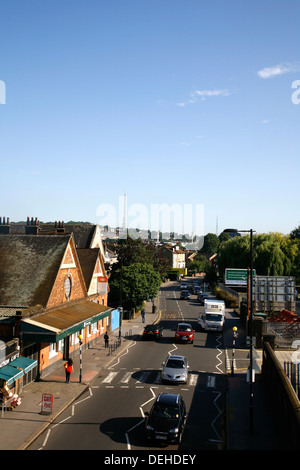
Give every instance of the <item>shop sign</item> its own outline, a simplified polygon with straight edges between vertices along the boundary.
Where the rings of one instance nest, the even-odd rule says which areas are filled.
[[[106,276],[98,276],[98,285],[97,290],[98,294],[107,294],[108,290],[108,277]]]

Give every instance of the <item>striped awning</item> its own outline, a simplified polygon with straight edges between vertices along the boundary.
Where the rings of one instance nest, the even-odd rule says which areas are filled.
[[[10,365],[3,366],[5,367],[0,368],[0,379],[7,382],[7,385],[11,385],[14,381],[20,378],[24,375],[24,371]]]
[[[10,365],[19,369],[23,370],[25,374],[27,373],[35,367],[37,366],[37,360],[35,360],[22,356],[19,357],[11,362]]]

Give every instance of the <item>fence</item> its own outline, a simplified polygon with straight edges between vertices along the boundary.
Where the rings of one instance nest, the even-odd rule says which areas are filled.
[[[271,322],[265,321],[266,334],[275,334],[275,343],[276,347],[281,348],[290,348],[293,342],[300,337],[300,322],[287,323],[281,322]]]
[[[286,362],[285,360],[284,365],[284,369],[285,373],[290,381],[293,388],[298,398],[299,400],[300,398],[300,382],[299,378],[300,374],[300,363]]]
[[[121,335],[119,331],[119,335],[118,337],[113,343],[109,345],[108,350],[108,355],[110,355],[115,351],[121,346]],[[126,332],[124,338],[129,340],[132,335],[132,331],[130,328],[130,330]]]
[[[280,426],[282,433],[282,449],[288,448],[292,449],[299,450],[300,446],[300,412],[299,401],[292,386],[278,360],[275,353],[267,341],[263,346],[263,357],[262,376],[265,389],[269,397],[270,402],[273,406],[275,411],[275,418]]]

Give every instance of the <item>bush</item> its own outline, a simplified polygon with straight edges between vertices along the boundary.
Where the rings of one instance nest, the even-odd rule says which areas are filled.
[[[221,288],[216,286],[214,289],[214,293],[219,300],[224,300],[226,307],[231,308],[237,308],[238,306],[238,299],[234,296],[225,290],[221,289]]]

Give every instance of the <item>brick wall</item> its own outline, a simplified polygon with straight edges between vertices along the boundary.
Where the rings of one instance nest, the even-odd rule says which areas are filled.
[[[68,245],[71,249],[76,265],[76,267],[64,267],[69,260],[69,249],[66,253],[66,257],[62,266],[59,271],[50,296],[47,304],[47,308],[55,306],[71,300],[81,299],[87,296],[86,288],[77,257],[73,244]],[[71,280],[71,291],[69,299],[66,298],[64,286],[65,278],[69,276]]]

